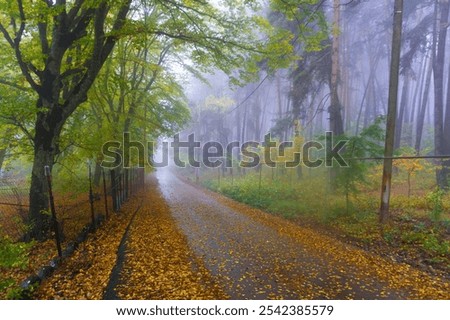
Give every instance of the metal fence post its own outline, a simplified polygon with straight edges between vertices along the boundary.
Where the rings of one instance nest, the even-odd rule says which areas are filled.
[[[117,193],[116,176],[115,169],[110,171],[111,181],[111,194],[113,206],[113,211],[116,212],[118,211]]]
[[[105,218],[108,219],[109,215],[108,205],[107,196],[107,190],[106,183],[105,172],[106,171],[102,170],[103,184],[104,197],[105,213]]]
[[[88,166],[89,176],[89,197],[91,216],[92,224],[95,229],[96,226],[95,216],[94,205],[94,197],[92,187],[92,177],[91,166],[89,162]]]
[[[122,173],[120,173],[118,177],[118,207],[119,211],[122,205],[123,199],[123,187],[122,182],[123,184],[122,177]]]
[[[132,169],[129,172],[129,194],[130,196],[133,195],[133,180],[134,168],[130,168]]]
[[[124,185],[125,195],[125,201],[129,199],[129,179],[128,181],[129,175],[129,171],[130,170],[126,169],[124,171],[124,179],[125,187]]]

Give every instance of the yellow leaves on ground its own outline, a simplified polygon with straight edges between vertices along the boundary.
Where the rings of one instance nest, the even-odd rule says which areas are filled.
[[[72,194],[68,193],[66,194],[56,194],[57,201],[56,204],[57,217],[64,235],[62,247],[66,247],[68,243],[74,241],[82,229],[91,222],[90,209],[90,205],[85,194],[75,196]],[[49,239],[43,242],[34,242],[28,256],[28,264],[24,267],[4,268],[0,268],[1,279],[10,279],[14,281],[10,288],[0,291],[0,299],[6,299],[9,289],[15,289],[24,280],[31,275],[38,272],[39,268],[48,264],[52,258],[57,255],[54,237],[52,235]],[[20,229],[14,224],[18,221],[16,218],[17,212],[13,211],[9,211],[10,219],[7,220],[8,224],[8,228],[14,226],[19,232],[17,236],[22,235],[25,227],[22,222],[19,223],[22,229]],[[96,212],[103,209],[103,201],[95,201]],[[4,207],[0,206],[0,210],[4,213]],[[0,229],[6,226],[0,224]],[[111,204],[108,206],[111,208]]]
[[[147,198],[131,227],[127,244],[127,251],[124,268],[121,273],[121,279],[116,291],[120,299],[223,299],[227,297],[214,282],[200,260],[197,260],[189,248],[185,238],[178,229],[164,200],[157,189],[156,184],[152,184],[151,191],[147,193]]]
[[[44,242],[36,242],[32,247],[30,251],[27,256],[28,261],[25,266],[20,266],[8,268],[0,268],[0,279],[9,279],[14,280],[15,283],[20,284],[20,282],[24,280],[32,274],[36,272],[38,267],[47,264],[52,258],[55,254],[56,251],[55,246],[55,241],[51,239]],[[5,289],[0,291],[0,300],[8,299],[8,294],[9,290],[13,290],[16,288],[16,284],[12,283],[10,288]]]
[[[125,204],[120,214],[116,215],[109,220],[97,231],[89,236],[86,242],[82,243],[72,256],[65,261],[57,270],[53,276],[42,284],[37,291],[35,297],[39,299],[101,299],[105,288],[108,282],[111,271],[116,262],[116,253],[122,236],[132,214],[141,202],[140,197],[135,197]]]

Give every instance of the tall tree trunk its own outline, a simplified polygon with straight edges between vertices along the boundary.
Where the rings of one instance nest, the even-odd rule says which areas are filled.
[[[442,150],[445,155],[450,155],[450,66],[449,64],[448,83],[447,93],[446,106],[445,117],[443,127],[444,125],[444,130],[443,128],[444,133],[443,150]],[[445,176],[445,183],[443,186],[448,189],[448,177],[450,170],[450,159],[446,159],[444,162],[444,171],[446,171],[442,174]],[[448,28],[448,24],[447,23],[446,28]],[[450,5],[447,6],[450,7]]]
[[[261,98],[258,94],[255,98],[255,102],[253,110],[254,110],[253,114],[254,124],[254,137],[255,141],[260,141],[261,132],[262,120]]]
[[[289,114],[291,108],[292,100],[293,100],[290,94],[289,94],[286,100],[286,109],[285,114]],[[287,141],[289,134],[289,127],[286,127],[283,133],[283,137],[281,137],[282,141]],[[290,85],[289,92],[292,92],[293,88],[293,81],[290,81]]]
[[[396,124],[395,138],[394,143],[394,149],[396,149],[400,147],[403,128],[403,124],[406,112],[407,105],[409,104],[409,86],[410,80],[409,75],[405,74],[400,105],[400,109],[398,117]]]
[[[247,123],[247,109],[248,108],[244,107],[244,113],[242,121],[242,127],[240,140],[243,144],[246,140]],[[241,175],[245,175],[245,170],[243,167],[239,166],[238,168],[240,176]],[[239,151],[239,160],[241,160],[241,154]]]
[[[96,161],[95,164],[93,179],[93,184],[95,187],[99,187],[103,169],[100,164],[102,162],[101,158],[103,157],[99,156],[98,156]]]
[[[333,0],[334,13],[334,17],[332,49],[332,58],[330,90],[331,94],[331,98],[329,110],[330,118],[330,130],[336,135],[340,135],[344,134],[343,123],[341,108],[341,104],[339,98],[339,91],[338,91],[340,76],[340,38],[339,34],[340,18],[340,0]]]
[[[444,125],[444,146],[443,151],[445,155],[450,155],[450,72],[449,75],[449,81],[448,85],[449,87],[447,93],[447,100],[445,116]],[[450,165],[450,160],[446,160],[445,162],[445,166],[448,174]]]
[[[240,141],[243,143],[244,143],[246,138],[247,124],[247,108],[244,107],[244,115],[242,121],[242,128]]]
[[[40,240],[44,239],[50,230],[50,215],[46,214],[49,208],[48,189],[45,174],[44,167],[49,166],[51,171],[55,161],[55,157],[59,152],[58,140],[63,126],[67,118],[62,117],[62,112],[54,112],[49,114],[39,113],[35,125],[36,131],[34,141],[34,156],[31,177],[31,181],[29,197],[30,199],[29,222],[31,226],[30,235],[32,238]],[[53,110],[57,109],[55,106]]]
[[[421,94],[423,93],[425,84],[427,70],[428,64],[428,58],[426,54],[424,54],[421,64],[420,73],[419,77],[418,77],[412,100],[412,107],[410,112],[408,115],[409,122],[407,134],[407,145],[414,148],[414,131],[416,120],[416,116],[418,112],[420,101]]]
[[[265,100],[264,98],[261,120],[260,135],[260,139],[264,137],[263,136],[268,132],[264,129],[267,129],[265,123],[266,125],[267,111],[268,101],[270,101],[269,98],[269,93],[270,91],[268,89],[267,94]]]
[[[235,118],[236,124],[236,141],[239,141],[242,145],[243,141],[241,141],[241,109],[238,109],[236,113],[236,120]],[[241,160],[241,155],[240,151],[237,151],[236,154],[236,159],[238,163],[239,164]],[[240,176],[241,172],[241,166],[239,165],[237,167],[238,173]],[[231,156],[233,159],[233,154]]]
[[[332,50],[332,58],[330,86],[330,102],[329,113],[330,131],[334,133],[334,135],[339,136],[344,133],[344,127],[341,109],[342,107],[339,98],[340,65],[340,34],[339,36],[340,28],[340,0],[334,0],[333,3],[334,17],[332,33],[333,31]],[[336,179],[339,168],[331,167],[329,171],[330,182],[330,186],[332,190],[336,189]]]
[[[2,169],[3,168],[3,164],[6,157],[7,149],[5,148],[1,149],[0,150],[0,173]]]
[[[375,118],[376,116],[376,107],[377,103],[376,98],[375,76],[373,76],[368,84],[369,85],[367,95],[367,104],[365,110],[363,125],[364,128],[367,128]]]
[[[350,100],[350,94],[351,82],[352,78],[349,74],[350,72],[348,67],[344,63],[342,71],[342,82],[341,93],[343,109],[343,118],[345,121],[344,131],[350,130],[352,118],[352,104]],[[349,48],[350,38],[349,25],[346,20],[347,19],[342,19],[343,31],[343,38],[342,42],[343,44],[342,57],[343,61],[348,61],[350,52]]]
[[[440,9],[438,35],[438,41],[437,52],[434,67],[435,100],[434,117],[434,122],[435,154],[437,155],[443,155],[445,152],[444,121],[444,71],[446,51],[446,45],[447,31],[449,19],[450,4],[449,0],[440,0]],[[448,188],[447,171],[443,165],[436,170],[436,175],[437,185],[442,189]],[[440,163],[443,164],[442,160]]]
[[[241,142],[242,143],[244,141],[241,141],[241,110],[237,110],[236,115],[236,120],[235,118],[236,124],[236,140]]]
[[[434,5],[433,24],[433,34],[431,51],[431,55],[427,71],[426,78],[425,88],[423,93],[421,105],[418,113],[416,133],[416,138],[415,149],[417,154],[420,154],[424,123],[427,109],[430,111],[427,107],[429,101],[429,97],[433,72],[434,65],[436,57],[437,39],[437,29],[438,7],[438,1],[436,0]]]
[[[277,103],[278,111],[277,115],[278,119],[282,119],[283,111],[282,101],[281,82],[281,78],[280,71],[278,71],[276,75],[276,80],[277,98]]]
[[[370,56],[370,70],[366,86],[365,87],[358,114],[356,121],[356,126],[355,133],[356,137],[359,133],[361,119],[364,106],[367,100],[369,100],[368,95],[369,95],[369,91],[372,87],[372,92],[375,87],[375,81],[376,73],[381,56],[379,51],[374,55]],[[367,112],[367,108],[370,108],[370,103],[366,107],[366,114]],[[370,54],[370,50],[368,48],[368,54]],[[364,119],[364,123],[366,123],[366,119]]]
[[[403,11],[403,0],[395,0],[394,11],[394,18],[392,44],[389,89],[388,109],[385,146],[383,172],[381,195],[381,203],[379,215],[380,222],[383,223],[387,220],[389,213],[390,196],[391,190],[392,166],[392,159],[394,148],[395,130],[396,126],[397,108],[398,96],[399,78],[400,60],[402,33]]]

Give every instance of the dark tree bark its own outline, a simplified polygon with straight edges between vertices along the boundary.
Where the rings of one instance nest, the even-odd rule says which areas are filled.
[[[340,37],[339,33],[340,23],[340,0],[333,0],[333,10],[334,14],[333,21],[333,32],[331,66],[330,93],[329,120],[330,130],[336,136],[344,135],[344,124],[342,116],[342,106],[339,97],[340,66]],[[329,171],[330,183],[331,190],[336,190],[336,179],[339,168],[335,167],[331,167]]]
[[[446,51],[446,45],[447,31],[449,19],[450,4],[449,0],[439,0],[439,18],[438,33],[437,40],[438,38],[436,58],[433,69],[434,73],[434,93],[435,97],[434,122],[435,154],[438,155],[444,155],[445,151],[444,121],[444,71]],[[437,185],[442,189],[448,189],[447,172],[441,161],[441,166],[436,171],[436,175]]]
[[[3,164],[6,157],[7,150],[5,147],[4,149],[0,149],[0,173],[2,169],[3,168]]]
[[[97,189],[100,185],[100,183],[102,175],[102,171],[103,169],[100,164],[101,162],[101,157],[97,157],[97,162],[96,160],[95,165],[93,177],[93,184]]]
[[[449,67],[448,82],[447,93],[446,106],[445,117],[443,125],[444,126],[443,131],[444,131],[443,138],[443,143],[442,152],[446,155],[450,155],[450,65]],[[444,162],[444,166],[442,174],[443,175],[442,179],[445,180],[441,187],[448,189],[449,186],[448,181],[448,177],[450,170],[450,160],[446,159]],[[450,9],[450,4],[447,3],[447,5]],[[446,28],[448,28],[448,24],[447,22]]]
[[[331,93],[329,110],[330,118],[330,130],[336,135],[342,135],[344,131],[342,113],[342,107],[339,98],[339,93],[338,89],[339,85],[340,57],[340,37],[338,33],[339,32],[340,18],[340,0],[334,0],[333,4],[334,6],[334,32],[332,44],[332,65],[330,87],[330,95]]]

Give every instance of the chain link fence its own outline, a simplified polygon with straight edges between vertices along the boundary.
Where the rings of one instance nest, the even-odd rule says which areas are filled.
[[[0,236],[6,236],[13,240],[19,240],[26,230],[25,223],[28,210],[28,183],[23,179],[7,176],[0,177]]]

